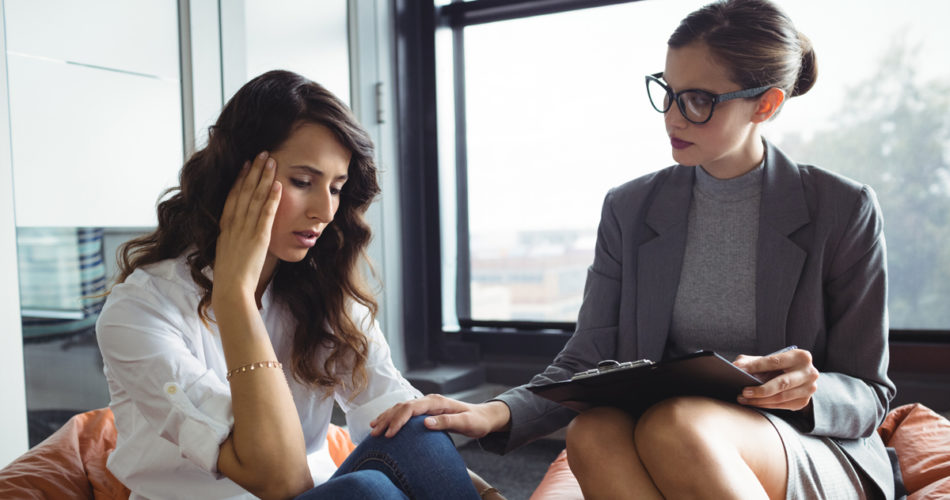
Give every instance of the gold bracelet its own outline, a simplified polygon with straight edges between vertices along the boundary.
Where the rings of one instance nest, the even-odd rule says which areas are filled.
[[[252,371],[258,368],[282,368],[282,364],[277,361],[263,361],[259,362],[251,363],[228,371],[226,378],[229,382],[234,374],[241,373],[248,371]]]
[[[498,490],[494,487],[489,487],[479,492],[479,496],[484,499],[486,495],[494,493],[495,494],[500,494],[500,491]]]

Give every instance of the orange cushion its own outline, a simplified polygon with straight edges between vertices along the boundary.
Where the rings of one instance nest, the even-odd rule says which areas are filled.
[[[113,413],[108,407],[76,415],[48,438],[31,449],[0,471],[0,498],[36,499],[55,498],[109,500],[129,498],[129,490],[106,469],[107,455],[115,448],[116,434]]]
[[[19,457],[0,471],[0,499],[42,500],[46,499],[127,500],[131,492],[106,468],[106,460],[115,446],[117,433],[114,422],[114,416],[110,408],[104,408],[75,415],[48,438]],[[350,439],[348,431],[331,424],[327,434],[328,446],[331,457],[338,467],[355,447]]]
[[[885,444],[896,449],[905,487],[908,492],[908,500],[950,497],[950,421],[921,404],[908,404],[893,409],[887,416],[878,430]]]
[[[950,477],[945,477],[927,485],[920,489],[908,495],[907,500],[945,500],[950,497]]]
[[[530,498],[530,500],[583,500],[583,496],[579,484],[570,469],[567,457],[567,453],[565,448],[551,464],[543,479]]]
[[[356,446],[351,440],[348,431],[333,424],[330,424],[327,434],[328,447],[330,455],[337,467],[339,467]]]

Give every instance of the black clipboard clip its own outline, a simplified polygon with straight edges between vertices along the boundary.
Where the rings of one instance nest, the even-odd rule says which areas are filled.
[[[637,368],[637,367],[654,365],[656,363],[647,359],[642,359],[635,361],[620,362],[613,360],[603,360],[598,363],[597,367],[579,372],[575,373],[571,378],[572,381],[590,377],[611,371],[616,370]]]

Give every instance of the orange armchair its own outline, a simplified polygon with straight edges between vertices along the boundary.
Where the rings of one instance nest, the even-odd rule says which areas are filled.
[[[112,411],[108,407],[75,415],[57,431],[0,471],[0,498],[33,499],[127,500],[131,492],[106,468],[106,461],[116,442],[116,430]],[[331,424],[327,438],[331,457],[338,467],[355,447],[346,430]]]

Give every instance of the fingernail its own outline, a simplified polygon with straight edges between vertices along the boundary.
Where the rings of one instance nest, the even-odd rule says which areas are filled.
[[[752,390],[748,390],[748,389],[743,391],[743,396],[748,397],[750,397],[754,395]]]
[[[265,159],[268,155],[269,154],[265,151],[259,153],[259,158],[261,159]]]
[[[270,158],[266,161],[265,166],[268,170],[269,170],[274,168],[276,163],[273,158]]]
[[[424,424],[428,426],[435,426],[437,422],[435,418],[433,417],[428,417],[424,420]]]
[[[748,399],[744,398],[746,397],[739,396],[737,399],[739,403],[740,403],[744,404],[748,402]]]

